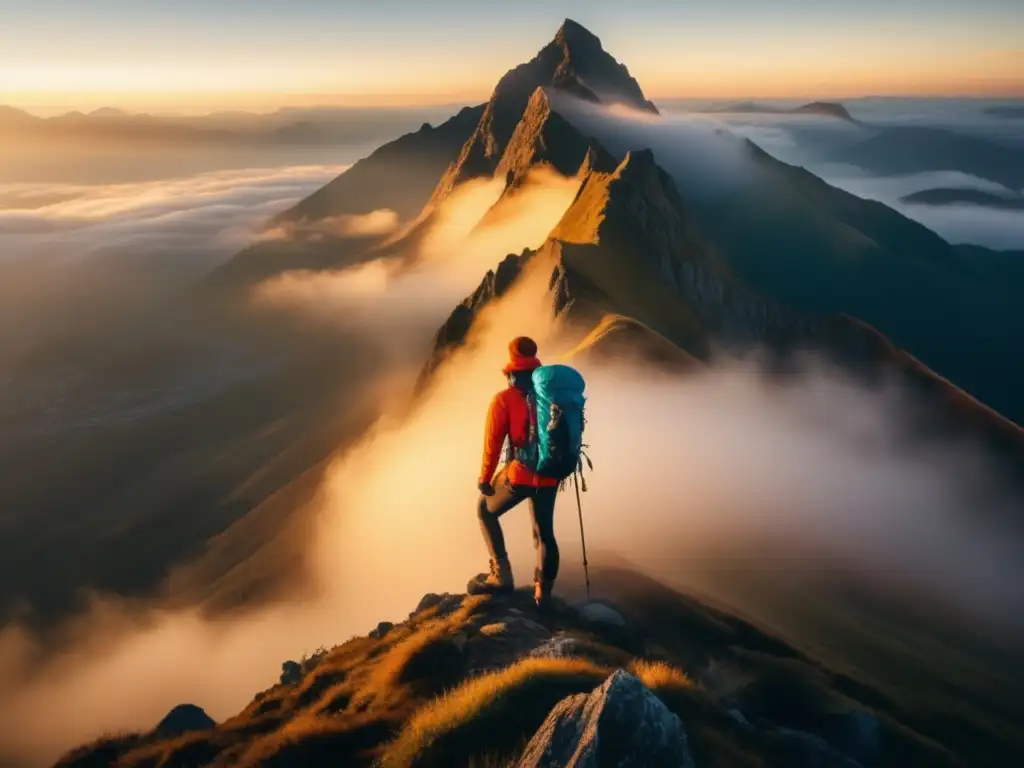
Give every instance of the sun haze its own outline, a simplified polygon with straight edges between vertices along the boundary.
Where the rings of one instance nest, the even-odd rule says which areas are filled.
[[[227,3],[173,2],[162,0],[144,3],[53,0],[4,9],[0,38],[0,101],[41,113],[112,106],[141,111],[205,112],[229,109],[269,110],[282,106],[464,103],[483,99],[524,43],[568,15],[601,32],[606,46],[626,62],[652,97],[849,97],[861,95],[1024,95],[1020,30],[1024,25],[1024,5],[1001,0],[935,5],[924,0],[901,3],[810,3],[799,0],[768,4],[748,2],[678,4],[660,0],[620,3],[516,3],[514,7],[454,1],[427,4],[399,1],[372,3],[268,0],[246,3],[244,13]]]

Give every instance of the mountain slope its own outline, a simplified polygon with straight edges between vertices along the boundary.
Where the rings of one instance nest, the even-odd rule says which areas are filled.
[[[427,595],[405,621],[380,626],[301,663],[285,662],[280,683],[256,695],[243,712],[213,725],[196,706],[175,709],[195,714],[194,722],[147,732],[106,738],[67,754],[57,765],[182,766],[190,765],[287,766],[351,765],[410,766],[513,765],[546,717],[566,696],[594,691],[616,669],[629,670],[679,719],[696,765],[790,768],[797,765],[894,767],[912,765],[944,767],[1011,763],[1024,745],[1011,726],[987,728],[985,705],[966,698],[960,705],[961,731],[944,727],[947,714],[939,700],[916,701],[895,685],[890,692],[844,673],[735,615],[674,591],[633,570],[595,567],[594,577],[609,591],[605,602],[556,602],[552,613],[539,615],[523,592],[506,597]],[[869,664],[868,675],[880,672],[879,664]]]
[[[1024,359],[1015,351],[1024,335],[1024,308],[1017,299],[1022,288],[1018,272],[1000,260],[997,265],[966,257],[932,231],[879,202],[865,200],[831,186],[805,169],[781,163],[752,143],[724,133],[695,134],[672,131],[654,121],[630,121],[609,116],[582,103],[563,100],[554,104],[582,133],[595,137],[617,157],[638,147],[650,147],[677,184],[703,235],[734,276],[751,288],[798,311],[816,314],[848,314],[871,325],[932,369],[1015,421],[1024,423]]]
[[[650,150],[631,151],[619,162],[593,138],[577,173],[582,179],[575,199],[540,249],[508,256],[452,314],[436,335],[434,353],[421,373],[421,388],[450,352],[466,342],[482,309],[518,284],[550,293],[542,302],[573,338],[604,337],[595,330],[610,316],[623,318],[647,332],[633,335],[644,358],[664,360],[667,341],[685,358],[708,360],[715,342],[741,348],[758,345],[783,353],[800,348],[814,348],[858,373],[873,377],[886,370],[897,372],[934,407],[927,429],[965,431],[977,436],[1015,463],[1024,460],[1024,432],[936,373],[925,363],[902,351],[871,326],[827,305],[796,304],[797,309],[775,298],[790,288],[795,275],[768,273],[781,282],[757,293],[732,276],[738,248],[726,259],[702,237],[700,207],[684,201],[671,175],[659,166]],[[584,144],[583,136],[552,111],[546,97],[538,91],[514,134],[526,150],[513,153],[522,160],[505,179],[511,185],[531,160],[544,165],[551,152],[574,159]],[[873,233],[880,223],[871,217],[873,205],[841,193],[833,216],[802,222],[812,228],[803,247],[821,245],[815,238],[840,226],[859,233]],[[878,204],[887,237],[897,235],[905,246],[940,248],[940,257],[954,264],[959,256],[934,234]],[[805,273],[842,267],[845,257],[860,271],[872,269],[872,241],[863,234],[849,246],[857,256],[814,252],[815,264],[801,266]],[[801,198],[786,201],[785,196],[831,188],[810,175],[789,175],[770,205],[807,205]],[[918,267],[924,274],[911,273],[923,284],[942,261]],[[547,123],[564,127],[548,134],[560,141],[541,142]],[[780,164],[768,157],[765,168],[776,182]],[[891,284],[893,265],[884,263],[884,276]],[[750,144],[755,159],[768,156]],[[732,219],[742,221],[742,208]]]
[[[327,220],[337,216],[366,214],[378,210],[393,210],[401,221],[426,220],[431,209],[450,194],[455,185],[469,179],[494,174],[514,133],[538,88],[550,88],[597,103],[624,104],[656,115],[657,109],[645,97],[628,70],[602,49],[601,40],[568,18],[552,39],[533,59],[507,72],[498,82],[487,104],[465,109],[435,129],[427,126],[385,145],[351,167],[328,184],[272,220],[272,226]],[[254,243],[211,274],[212,285],[235,290],[287,269],[318,269],[344,267],[371,257],[371,249],[383,242],[382,236],[359,241],[326,236],[311,242],[296,238]],[[562,119],[555,116],[545,130],[572,132]],[[564,171],[566,158],[551,157],[553,167]],[[545,108],[539,103],[532,112],[540,113]]]
[[[1024,150],[982,138],[960,134],[944,128],[916,127],[886,127],[874,136],[859,143],[839,150],[829,158],[835,162],[847,163],[884,175],[894,175],[946,170],[954,170],[994,181],[1016,191],[1024,187]]]

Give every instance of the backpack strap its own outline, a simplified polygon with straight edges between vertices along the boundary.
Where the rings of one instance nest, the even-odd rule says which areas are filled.
[[[536,395],[532,390],[526,396],[528,418],[527,425],[527,443],[531,444],[537,441],[538,435],[538,425],[537,416]]]

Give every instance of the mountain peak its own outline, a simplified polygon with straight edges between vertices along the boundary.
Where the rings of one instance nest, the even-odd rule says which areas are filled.
[[[545,91],[560,92],[597,104],[620,105],[658,114],[657,108],[649,101],[626,67],[605,51],[597,37],[573,20],[567,18],[552,40],[529,61],[509,70],[497,83],[475,130],[463,147],[458,158],[448,168],[427,205],[432,210],[457,184],[472,178],[491,175],[496,172],[518,127],[522,124],[515,151],[502,166],[507,173],[510,165],[525,171],[524,162],[539,151],[537,128],[547,128],[547,123],[553,121],[568,130],[556,129],[560,139],[580,138],[566,121],[553,113]],[[586,150],[586,141],[571,142],[577,146],[569,153],[577,164],[583,160]]]
[[[553,42],[557,44],[579,45],[584,46],[589,45],[601,47],[601,42],[599,38],[579,23],[569,18],[566,18],[554,37]]]

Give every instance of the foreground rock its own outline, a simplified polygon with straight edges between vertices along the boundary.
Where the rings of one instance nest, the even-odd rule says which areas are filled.
[[[206,714],[202,708],[192,704],[182,704],[173,708],[160,722],[156,727],[155,734],[159,737],[171,737],[194,731],[206,730],[215,726],[216,722]]]
[[[693,766],[686,735],[679,719],[635,677],[619,669],[590,694],[569,696],[557,705],[531,740],[517,765],[521,768],[596,768],[601,765],[622,768],[633,766],[676,768]]]

